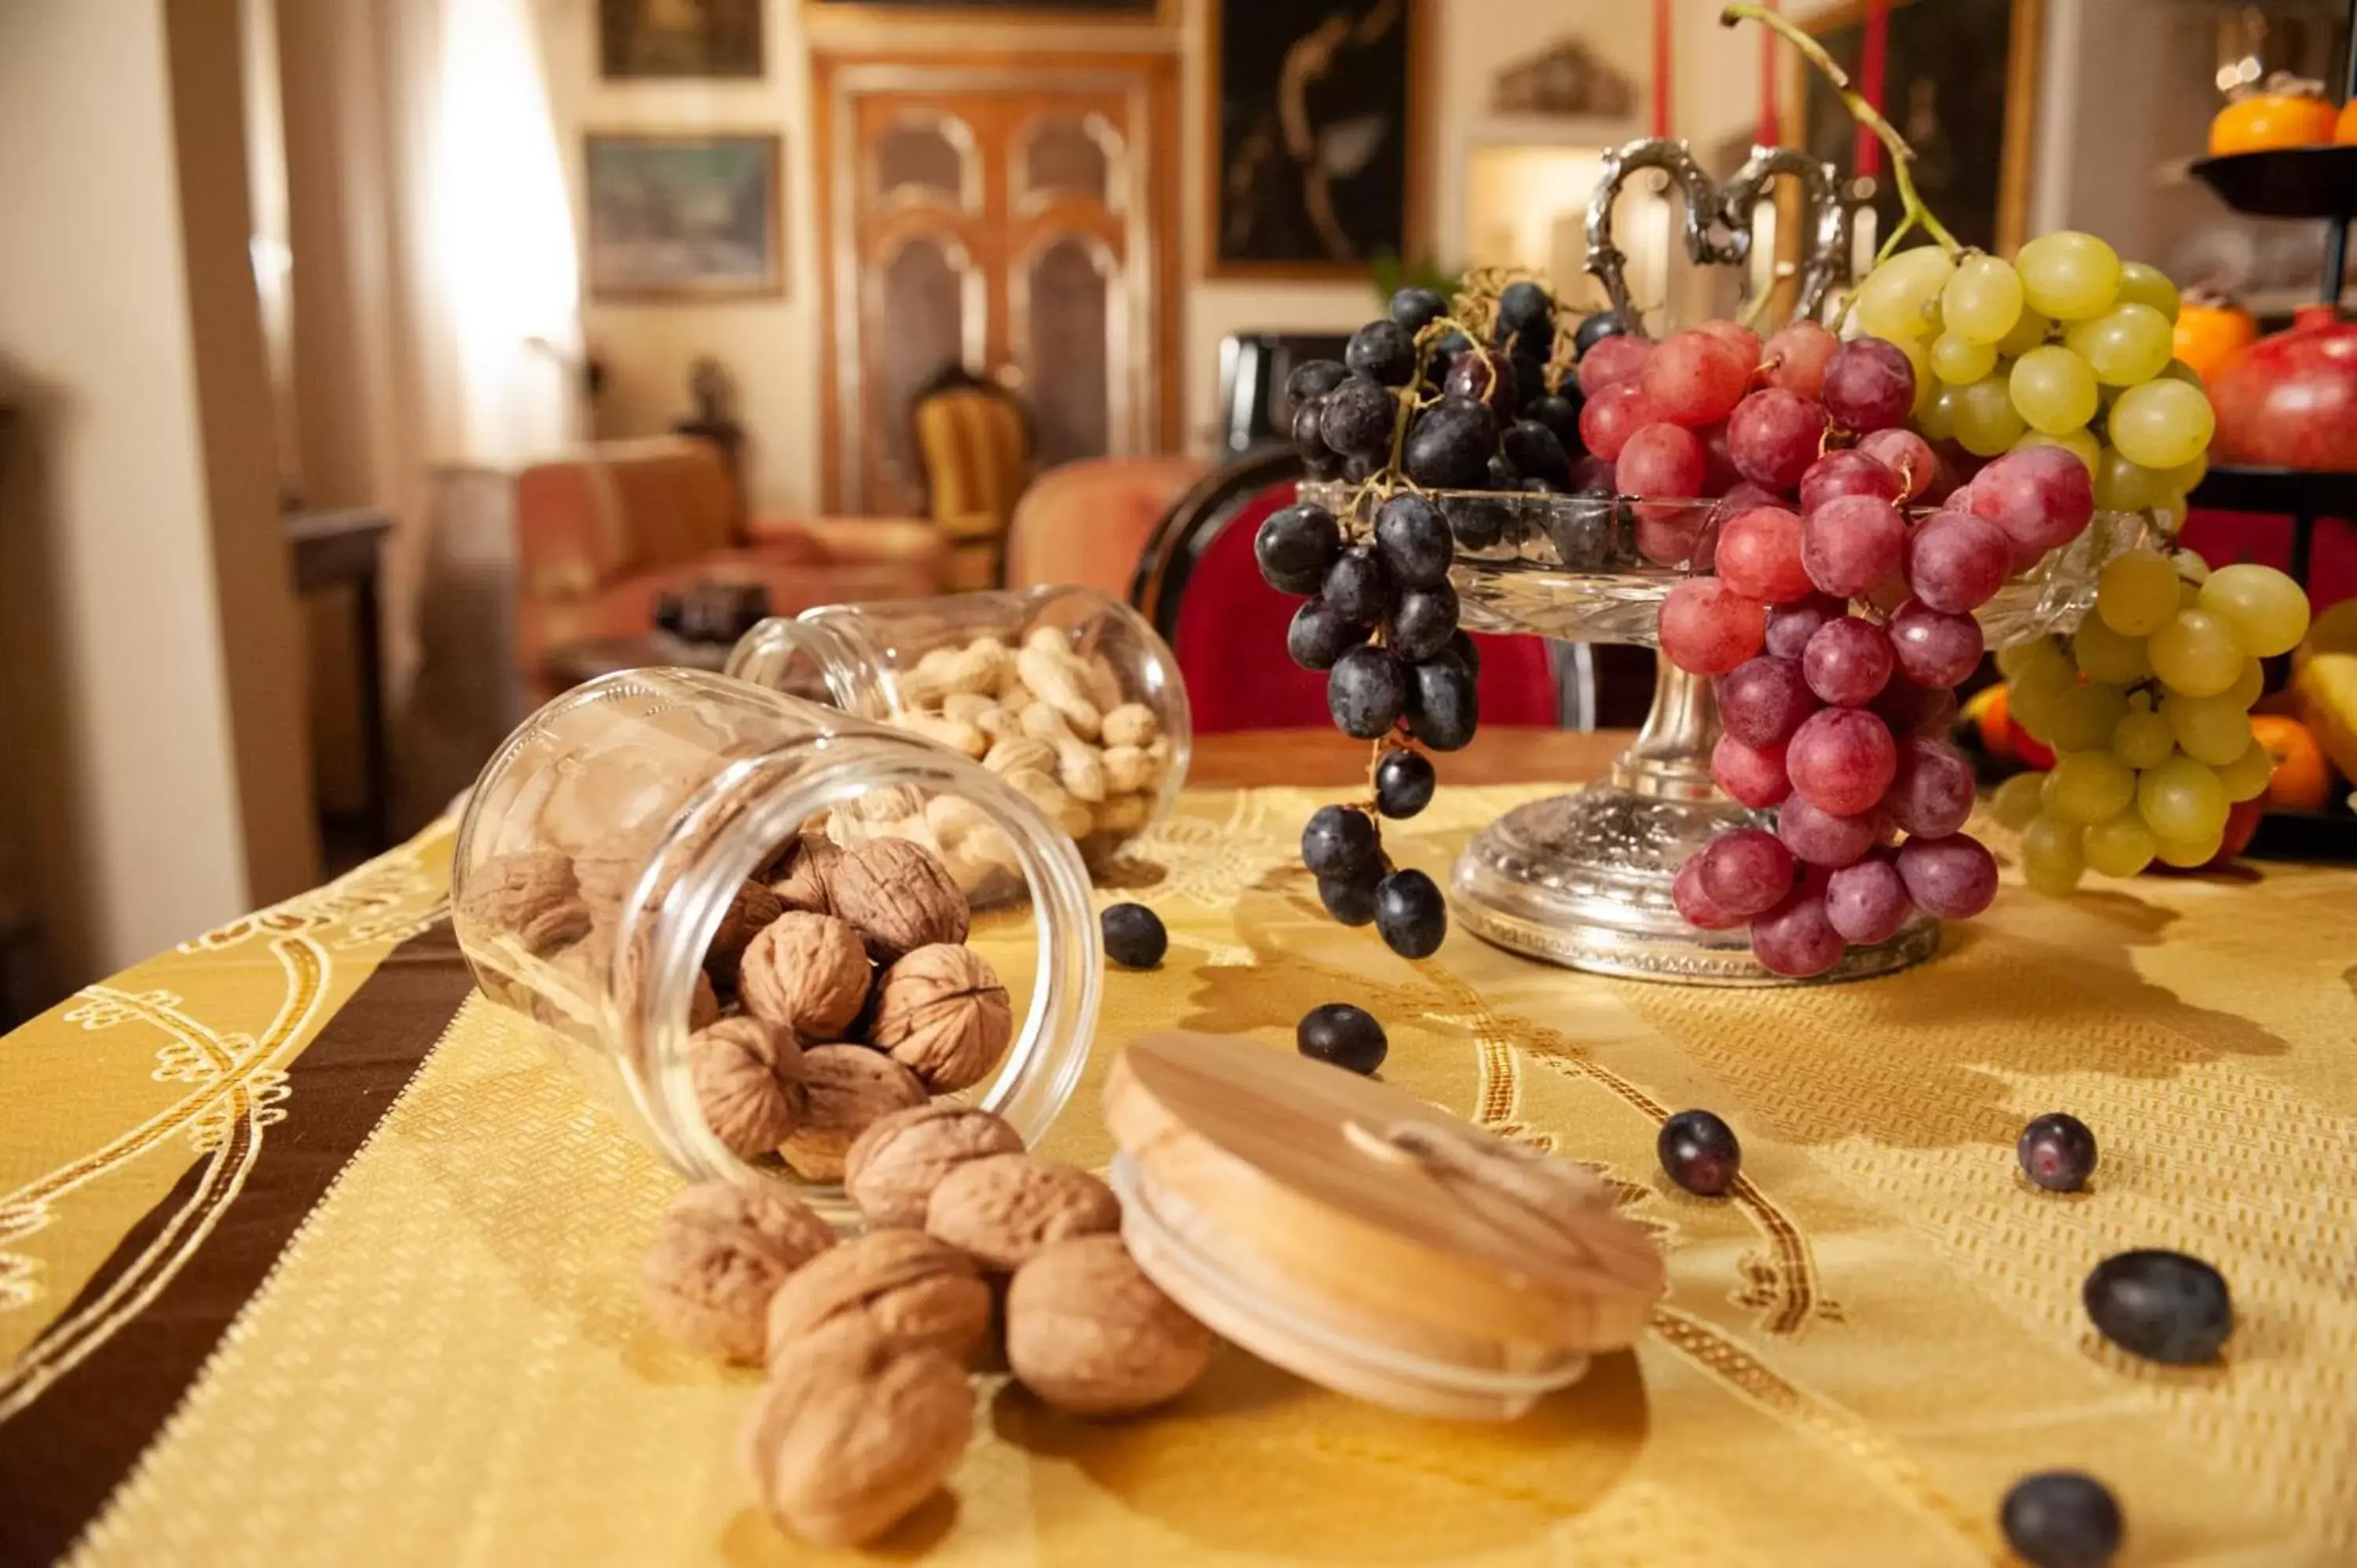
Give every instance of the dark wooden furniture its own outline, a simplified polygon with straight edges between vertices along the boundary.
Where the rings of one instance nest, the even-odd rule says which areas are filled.
[[[543,667],[548,691],[560,692],[617,671],[645,668],[672,667],[719,671],[725,665],[732,645],[722,643],[691,642],[660,630],[644,635],[599,638],[559,646],[549,653]]]
[[[352,636],[365,793],[362,827],[370,854],[392,846],[392,788],[389,742],[385,717],[380,596],[382,546],[393,522],[389,513],[376,509],[360,508],[288,514],[284,523],[297,594],[309,596],[340,585],[352,589]]]

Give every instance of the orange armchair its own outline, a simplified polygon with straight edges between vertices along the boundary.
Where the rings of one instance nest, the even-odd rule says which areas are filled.
[[[1206,471],[1202,460],[1180,456],[1083,458],[1041,474],[1016,503],[1007,532],[1005,579],[1010,588],[1043,584],[1078,584],[1095,586],[1118,598],[1127,597],[1144,548],[1170,506]]]
[[[518,573],[516,655],[527,685],[545,698],[547,656],[560,646],[595,639],[648,634],[659,596],[703,581],[756,582],[766,590],[774,614],[793,614],[823,603],[931,595],[941,590],[945,546],[935,526],[925,521],[854,518],[796,521],[748,519],[719,449],[701,440],[668,436],[601,444],[574,456],[536,465],[519,474],[515,487]]]

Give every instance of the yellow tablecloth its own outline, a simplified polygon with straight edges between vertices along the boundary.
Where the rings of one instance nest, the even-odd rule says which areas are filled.
[[[1056,1417],[993,1379],[978,1384],[980,1436],[946,1494],[883,1543],[883,1556],[965,1565],[1330,1564],[1937,1564],[2004,1562],[1993,1516],[2009,1480],[2037,1467],[2087,1467],[2115,1487],[2129,1520],[2128,1563],[2351,1563],[2357,1543],[2357,874],[2295,867],[2115,885],[2050,903],[2009,885],[1989,918],[1951,933],[1939,961],[1900,977],[1837,988],[1737,993],[1610,982],[1544,969],[1455,935],[1434,961],[1411,964],[1323,918],[1293,852],[1308,790],[1192,793],[1151,852],[1169,875],[1141,893],[1173,929],[1161,972],[1110,974],[1098,1049],[1049,1152],[1093,1166],[1110,1157],[1096,1094],[1118,1044],[1157,1027],[1252,1032],[1286,1049],[1299,1014],[1329,999],[1366,1004],[1391,1031],[1386,1078],[1438,1104],[1606,1168],[1670,1252],[1672,1288],[1646,1340],[1520,1423],[1492,1427],[1413,1420],[1323,1393],[1229,1349],[1182,1403],[1152,1418],[1095,1425]],[[752,1384],[659,1340],[638,1308],[635,1263],[675,1180],[589,1101],[520,1020],[467,993],[436,908],[450,845],[439,829],[339,884],[95,986],[0,1044],[0,1562],[65,1549],[83,1563],[780,1563],[814,1561],[754,1511],[729,1450]],[[2175,1370],[2134,1362],[2093,1337],[2079,1283],[2103,1255],[2145,1244],[2192,1251],[2231,1281],[2240,1322],[2222,1367]],[[1718,1110],[1744,1139],[1746,1187],[1717,1203],[1665,1188],[1652,1151],[1659,1121],[1688,1104]],[[2104,1148],[2092,1191],[2062,1197],[2028,1187],[2011,1156],[2019,1124],[2051,1108],[2081,1115]],[[1536,789],[1457,789],[1390,839],[1402,858],[1439,875],[1468,832]]]

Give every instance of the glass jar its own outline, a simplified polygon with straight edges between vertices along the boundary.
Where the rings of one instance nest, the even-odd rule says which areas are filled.
[[[1047,811],[1077,843],[1092,866],[1111,859],[1165,818],[1183,783],[1191,746],[1191,715],[1174,653],[1146,620],[1128,606],[1092,587],[1049,585],[1022,590],[825,607],[762,622],[738,642],[726,668],[729,676],[831,703],[849,713],[924,736],[984,764]],[[976,886],[967,891],[987,903],[991,890]]]
[[[730,1152],[707,1122],[689,1064],[688,1036],[726,1005],[712,976],[735,973],[717,956],[751,937],[739,899],[790,851],[810,855],[808,833],[848,850],[879,837],[905,837],[996,865],[1024,896],[973,920],[965,942],[998,972],[1017,1026],[994,1074],[953,1096],[1004,1115],[1028,1144],[1042,1135],[1078,1082],[1098,1013],[1102,958],[1089,882],[1071,840],[1020,791],[965,757],[839,711],[707,672],[662,668],[613,674],[563,693],[530,719],[496,752],[473,789],[458,832],[452,875],[453,925],[484,993],[539,1021],[650,1145],[690,1179],[781,1179],[838,1226],[857,1219],[838,1185],[802,1181],[762,1154],[750,1162]]]

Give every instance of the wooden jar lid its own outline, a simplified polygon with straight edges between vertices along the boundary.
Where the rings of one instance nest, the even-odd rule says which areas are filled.
[[[1437,1413],[1505,1415],[1526,1406],[1541,1389],[1577,1378],[1587,1353],[1631,1344],[1663,1286],[1663,1262],[1647,1232],[1613,1211],[1608,1188],[1589,1172],[1503,1141],[1386,1085],[1247,1037],[1168,1033],[1135,1041],[1114,1065],[1104,1096],[1108,1123],[1125,1151],[1125,1229],[1141,1264],[1180,1303],[1262,1356],[1343,1391]]]

